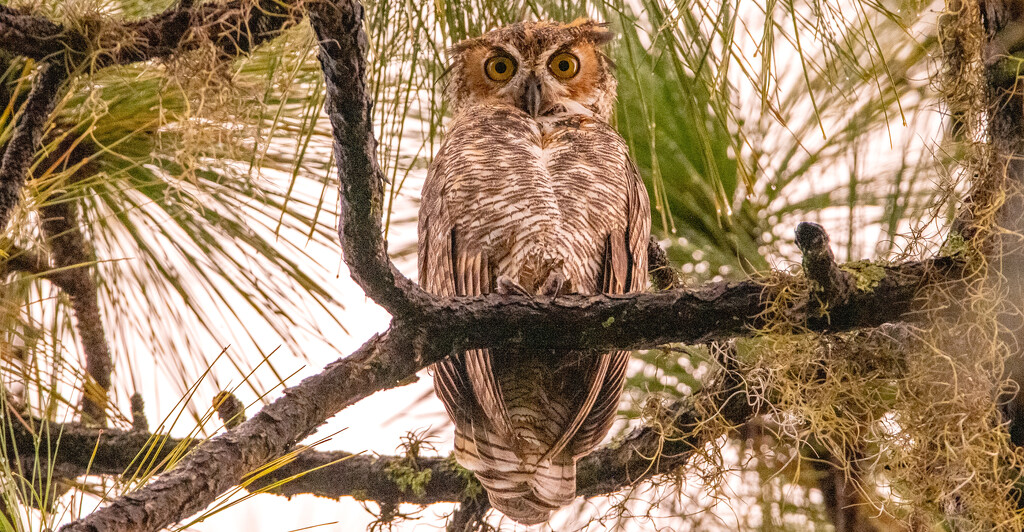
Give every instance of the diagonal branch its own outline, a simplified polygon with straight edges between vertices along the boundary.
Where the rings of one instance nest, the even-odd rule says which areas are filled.
[[[61,271],[61,287],[70,299],[85,359],[86,378],[82,403],[83,419],[89,423],[104,424],[113,368],[113,363],[102,315],[100,311],[98,290],[90,266],[95,260],[84,234],[76,202],[64,193],[58,193],[40,208],[41,227],[57,269]]]
[[[336,412],[376,391],[399,385],[404,377],[414,373],[418,365],[409,355],[414,352],[409,338],[390,332],[372,338],[348,357],[327,366],[322,373],[305,379],[297,386],[286,390],[283,396],[237,427],[208,441],[197,448],[173,469],[138,491],[115,499],[107,506],[86,517],[65,526],[64,531],[110,532],[160,529],[200,511],[233,486],[238,485],[245,476],[272,459],[282,456]]]

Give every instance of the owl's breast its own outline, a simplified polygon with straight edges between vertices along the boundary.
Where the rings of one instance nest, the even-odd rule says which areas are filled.
[[[466,243],[486,253],[497,275],[509,275],[527,288],[543,281],[548,272],[558,269],[572,282],[573,289],[584,293],[596,293],[605,237],[616,225],[624,225],[625,202],[624,189],[626,154],[624,144],[611,128],[590,118],[574,117],[536,121],[517,109],[496,107],[473,110],[453,118],[442,148],[443,155],[427,179],[440,179],[448,209],[453,214],[455,230]]]

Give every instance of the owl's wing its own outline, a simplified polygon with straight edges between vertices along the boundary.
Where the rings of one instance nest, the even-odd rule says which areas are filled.
[[[443,176],[429,176],[424,188],[419,225],[419,276],[425,291],[444,296],[471,296],[489,294],[492,290],[491,270],[487,255],[478,249],[472,250],[460,237],[456,221],[443,199],[448,196],[441,189],[448,179],[430,179]],[[470,350],[463,353],[455,353],[435,364],[435,390],[458,427],[471,427],[479,408],[499,434],[508,435],[512,433],[509,416],[491,366],[491,358],[488,350]],[[443,149],[430,169],[431,173],[445,167]]]
[[[649,199],[638,171],[627,155],[626,164],[627,209],[625,215],[625,226],[621,229],[612,229],[607,236],[605,242],[601,283],[603,293],[616,294],[640,292],[646,289],[648,278],[648,266],[647,247],[651,223]],[[599,362],[591,373],[595,379],[601,378],[601,385],[591,408],[582,422],[572,441],[571,452],[576,457],[587,453],[600,443],[614,421],[625,378],[625,373],[630,357],[630,351],[619,351],[601,355],[602,359],[607,358],[607,368],[601,377],[599,369],[606,364]]]
[[[497,434],[506,438],[508,442],[515,442],[509,413],[498,383],[496,374],[491,364],[492,358],[488,349],[466,350],[461,357],[462,364],[457,364],[458,358],[452,364],[461,366],[465,380],[469,385],[478,405],[493,429]],[[478,249],[473,251],[465,249],[460,244],[457,231],[453,230],[452,239],[456,296],[473,296],[490,294],[492,290],[492,280],[487,255]]]

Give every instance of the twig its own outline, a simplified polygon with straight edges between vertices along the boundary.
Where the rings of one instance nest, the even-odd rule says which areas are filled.
[[[648,268],[652,281],[653,287],[658,290],[665,290],[677,287],[681,287],[682,283],[677,271],[670,264],[667,254],[657,241],[656,237],[652,236],[648,244]]]
[[[148,420],[145,416],[144,399],[140,393],[136,392],[130,398],[130,403],[132,419],[132,430],[138,432],[147,432],[149,428]]]
[[[818,290],[816,299],[820,306],[826,308],[842,302],[855,291],[856,284],[851,274],[842,270],[836,262],[830,244],[829,236],[821,225],[809,222],[800,222],[795,231],[795,242],[801,251],[803,260],[803,269],[808,278],[815,284]]]

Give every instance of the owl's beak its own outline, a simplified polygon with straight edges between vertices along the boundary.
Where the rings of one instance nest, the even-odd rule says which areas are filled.
[[[534,73],[530,73],[527,79],[522,93],[520,97],[520,108],[535,118],[539,115],[542,101],[542,94],[541,81]]]

